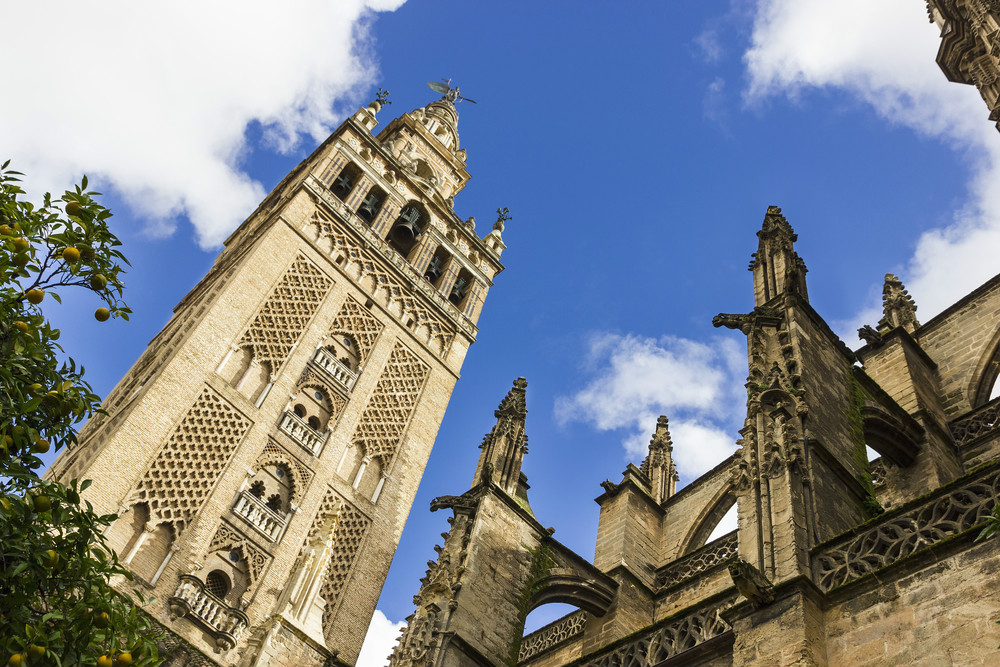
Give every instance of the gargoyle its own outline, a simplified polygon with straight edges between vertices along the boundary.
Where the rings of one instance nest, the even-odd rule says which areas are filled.
[[[468,511],[474,509],[477,503],[477,499],[466,495],[457,496],[451,495],[445,495],[433,499],[430,504],[430,510],[433,512],[442,509],[466,510]]]
[[[881,343],[883,338],[882,334],[880,333],[870,325],[866,325],[858,329],[858,337],[866,342],[864,343],[871,345]]]
[[[752,314],[737,314],[721,313],[713,317],[712,323],[715,328],[722,327],[739,330],[746,334],[750,331]]]
[[[756,567],[741,558],[737,558],[735,562],[730,563],[728,567],[731,577],[740,593],[748,599],[755,608],[760,608],[774,600],[773,585]]]

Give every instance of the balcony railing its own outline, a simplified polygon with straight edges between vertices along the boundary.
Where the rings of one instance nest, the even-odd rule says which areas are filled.
[[[248,625],[249,620],[246,614],[239,610],[231,607],[205,589],[205,584],[194,575],[186,574],[180,577],[181,581],[173,596],[168,599],[168,604],[172,618],[189,617],[207,629],[214,639],[219,650],[227,651],[233,648]]]
[[[357,380],[358,375],[346,366],[340,361],[326,348],[321,347],[317,349],[312,361],[332,379],[341,386],[348,392],[352,390]]]
[[[267,506],[256,497],[244,490],[238,497],[234,510],[237,514],[246,520],[269,540],[273,542],[278,539],[287,522],[287,518],[280,515]]]
[[[319,433],[293,412],[285,410],[279,423],[279,429],[315,455],[319,455],[329,436],[329,432]]]

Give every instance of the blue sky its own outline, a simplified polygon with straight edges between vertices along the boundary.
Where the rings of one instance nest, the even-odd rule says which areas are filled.
[[[274,7],[258,2],[212,5],[182,1],[159,7],[113,1],[96,8],[66,2],[56,22],[39,7],[4,5],[0,18],[21,28],[10,47],[23,56],[5,89],[17,103],[0,105],[0,145],[37,191],[61,189],[85,171],[104,193],[133,268],[126,279],[133,321],[93,322],[94,300],[82,295],[47,311],[64,330],[64,344],[102,395],[108,392],[169,318],[171,309],[207,270],[225,237],[286,172],[380,86],[392,92],[381,123],[435,99],[425,82],[449,76],[478,104],[461,103],[459,130],[473,180],[455,202],[460,217],[475,216],[484,235],[499,205],[510,208],[505,265],[484,307],[479,340],[468,355],[378,608],[382,612],[362,664],[380,664],[396,634],[388,625],[405,617],[446,517],[426,511],[431,497],[465,491],[496,405],[519,374],[528,378],[530,452],[525,461],[534,513],[567,545],[591,558],[596,533],[598,484],[639,459],[659,413],[668,414],[683,484],[733,450],[746,370],[742,336],[711,328],[712,315],[752,308],[751,280],[746,268],[766,206],[780,205],[800,236],[797,249],[807,264],[811,302],[852,347],[858,325],[877,321],[883,274],[897,272],[915,297],[922,321],[1000,270],[1000,140],[975,89],[948,83],[934,62],[938,40],[921,3],[910,0],[759,0],[605,3],[315,0]]]

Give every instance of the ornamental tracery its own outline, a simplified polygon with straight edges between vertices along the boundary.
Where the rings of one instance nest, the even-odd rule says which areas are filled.
[[[206,555],[222,551],[232,552],[236,551],[240,553],[243,561],[246,565],[247,574],[249,578],[248,591],[254,587],[261,573],[270,560],[269,556],[240,533],[224,522],[217,530],[209,544]]]
[[[366,361],[378,336],[384,327],[380,321],[352,297],[348,296],[330,327],[331,334],[342,336],[349,336],[356,344],[362,364]]]
[[[313,476],[311,471],[272,440],[269,439],[263,451],[256,461],[255,469],[260,469],[268,465],[283,466],[288,469],[291,475],[291,496],[293,502],[299,502]]]
[[[168,439],[126,503],[131,506],[142,501],[148,505],[150,513],[150,524],[173,523],[178,534],[201,507],[228,463],[240,441],[253,423],[209,387],[205,387],[191,408]]]
[[[361,446],[367,456],[380,459],[386,467],[392,459],[401,437],[411,417],[430,370],[416,355],[397,341],[373,393],[361,417],[352,439],[355,444]]]
[[[332,280],[325,275],[300,253],[275,287],[237,344],[236,348],[248,348],[255,362],[266,364],[270,373],[274,374],[284,361],[313,316],[332,285]]]

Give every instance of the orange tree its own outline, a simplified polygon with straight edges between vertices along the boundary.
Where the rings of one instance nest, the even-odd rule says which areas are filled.
[[[0,663],[16,667],[41,665],[101,667],[160,664],[148,619],[137,611],[132,598],[113,589],[112,578],[123,582],[132,578],[107,547],[102,533],[116,515],[99,516],[80,495],[90,482],[73,480],[66,484],[40,477],[40,453],[76,444],[75,426],[99,409],[99,398],[83,379],[83,370],[70,359],[60,360],[59,331],[50,326],[42,307],[66,290],[90,291],[103,303],[94,316],[101,322],[112,316],[127,319],[130,311],[122,300],[122,265],[127,263],[107,223],[111,213],[91,198],[98,193],[86,192],[87,180],[55,201],[46,193],[41,207],[24,200],[18,173],[9,169],[9,161],[0,166],[0,432]]]

